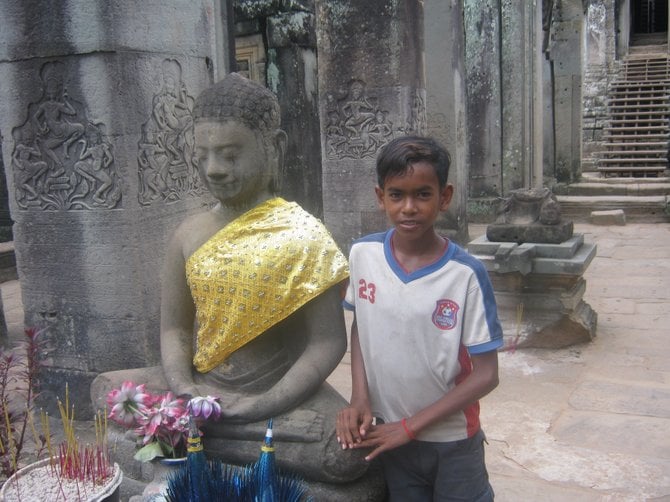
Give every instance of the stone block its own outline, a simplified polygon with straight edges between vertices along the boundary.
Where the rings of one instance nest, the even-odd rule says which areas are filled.
[[[525,243],[520,246],[510,242],[490,242],[485,235],[470,242],[467,246],[468,251],[482,261],[489,272],[503,273],[516,272],[557,275],[582,275],[595,256],[597,248],[595,244],[584,244],[583,235],[577,234],[565,242],[558,244],[547,244]],[[521,256],[529,258],[532,263],[530,271]]]
[[[496,223],[489,225],[487,228],[486,234],[489,240],[494,241],[525,243],[560,243],[569,239],[573,234],[573,221],[567,221],[552,225],[546,225],[537,223],[527,224],[518,224]]]
[[[616,209],[614,210],[592,211],[590,215],[590,222],[595,225],[617,225],[622,226],[626,224],[626,218],[625,213],[623,209]]]
[[[582,275],[586,270],[596,254],[597,248],[595,244],[583,244],[573,257],[566,259],[548,258],[538,257],[533,262],[533,272],[539,274]]]
[[[517,306],[523,304],[527,317],[534,311],[550,312],[558,319],[562,312],[575,310],[583,299],[586,287],[586,281],[580,278],[577,282],[566,288],[536,289],[526,288],[522,286],[516,290],[500,291],[496,289],[496,300],[501,319],[505,317],[512,321],[516,321],[516,314],[513,320],[506,312],[516,311]],[[494,286],[499,283],[493,281]]]
[[[563,242],[556,244],[535,243],[534,245],[537,257],[546,258],[568,259],[573,257],[577,251],[584,243],[584,238],[583,234],[574,234],[571,238]]]
[[[539,309],[523,309],[522,321],[518,322],[516,309],[500,309],[499,313],[503,327],[505,343],[503,350],[522,348],[535,348],[558,349],[589,342],[596,337],[597,315],[587,303],[581,301],[574,310],[561,311],[554,309],[549,310]]]

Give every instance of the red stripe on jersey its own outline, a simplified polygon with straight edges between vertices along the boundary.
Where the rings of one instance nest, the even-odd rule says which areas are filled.
[[[479,401],[476,401],[469,405],[463,410],[466,420],[466,428],[468,438],[473,436],[480,428],[479,416],[480,410]],[[460,373],[456,376],[455,383],[457,385],[464,381],[472,372],[472,363],[466,347],[460,344],[458,360],[461,369]]]

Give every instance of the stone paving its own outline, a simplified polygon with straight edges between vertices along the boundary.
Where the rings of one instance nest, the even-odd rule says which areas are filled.
[[[482,401],[482,420],[488,439],[487,462],[497,501],[670,501],[670,328],[670,223],[630,224],[623,226],[601,226],[577,223],[574,230],[598,246],[597,255],[586,272],[587,288],[585,299],[598,314],[597,337],[592,343],[559,350],[520,350],[500,354],[500,386]],[[19,281],[8,281],[0,285],[10,338],[16,338],[23,328]],[[347,399],[350,394],[348,353],[329,380]],[[485,225],[471,225],[470,236],[474,238],[485,233]]]

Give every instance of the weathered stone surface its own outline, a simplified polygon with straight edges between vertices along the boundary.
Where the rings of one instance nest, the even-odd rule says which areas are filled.
[[[461,2],[445,2],[441,0],[426,0],[424,5],[426,94],[427,134],[435,138],[445,146],[451,155],[451,164],[449,172],[449,182],[454,185],[454,193],[448,211],[442,214],[436,223],[438,231],[464,246],[468,240],[467,196],[468,192],[468,144],[465,140],[468,128],[467,111],[465,61],[465,39],[463,21],[463,7]]]
[[[551,67],[545,66],[545,80],[549,81],[552,74],[554,82],[548,82],[551,92],[547,92],[546,102],[552,102],[552,107],[554,120],[553,127],[545,127],[545,142],[555,142],[555,164],[551,170],[551,164],[545,166],[545,176],[550,176],[564,182],[576,181],[581,172],[581,148],[582,122],[574,119],[581,116],[583,107],[582,93],[583,63],[582,51],[584,46],[584,3],[580,0],[562,0],[554,3],[550,18],[551,26],[545,26],[546,53],[551,62]]]
[[[547,348],[558,348],[591,341],[596,333],[597,315],[583,299],[587,284],[582,276],[595,256],[597,248],[594,244],[586,243],[582,234],[575,234],[561,243],[522,243],[489,241],[487,236],[482,236],[467,244],[468,251],[481,260],[489,273],[494,290],[500,319],[503,326],[506,348],[513,349],[520,347]]]
[[[546,225],[539,223],[533,223],[524,225],[501,223],[494,223],[488,226],[486,232],[487,238],[491,241],[503,242],[530,243],[549,243],[556,244],[561,243],[567,240],[572,236],[574,228],[572,221],[568,221],[559,223],[555,225]]]
[[[558,244],[541,244],[527,243],[519,245],[511,242],[493,242],[488,240],[486,236],[482,236],[470,242],[467,247],[470,252],[479,258],[490,272],[502,273],[515,272],[556,275],[579,275],[583,274],[595,256],[597,248],[595,244],[583,244],[583,235],[577,234],[565,242]]]
[[[625,414],[616,415],[617,411],[603,402],[600,408],[589,411],[572,410],[563,412],[558,419],[552,426],[552,432],[557,440],[574,444],[578,443],[581,447],[619,454],[636,455],[639,451],[638,443],[642,437],[648,449],[646,453],[658,458],[670,459],[670,451],[667,444],[667,417],[641,416],[640,410],[634,410],[633,416]],[[608,415],[604,416],[598,410],[607,410]],[[635,430],[635,434],[622,432]],[[665,406],[669,405],[666,399]],[[624,392],[623,396],[629,394]]]
[[[615,210],[592,211],[590,215],[590,223],[597,225],[621,225],[621,226],[626,224],[626,217],[625,213],[623,209],[613,209]]]
[[[521,335],[514,345],[518,348],[543,348],[556,349],[589,342],[596,336],[597,315],[586,302],[581,301],[574,310],[567,310],[557,315],[548,313],[544,311],[527,311],[527,320],[522,322],[520,331]],[[559,317],[556,321],[552,322],[552,317]]]
[[[338,243],[347,250],[352,239],[360,237],[364,217],[377,209],[374,193],[376,178],[374,169],[377,151],[394,137],[414,132],[426,133],[426,103],[423,60],[424,39],[422,2],[414,0],[386,0],[350,1],[317,2],[317,25],[320,123],[322,133],[324,220]]]
[[[570,403],[575,409],[595,411],[601,409],[606,409],[612,413],[629,414],[636,414],[662,418],[670,418],[670,390],[661,385],[656,386],[631,384],[609,381],[595,381],[591,380],[582,383],[571,396]]]
[[[546,225],[555,225],[561,222],[561,209],[556,197],[547,187],[541,188],[527,188],[511,190],[506,197],[501,200],[497,223],[503,223],[523,225],[538,223]]]
[[[465,56],[468,118],[467,140],[469,148],[468,164],[470,169],[469,196],[476,199],[483,197],[498,197],[503,194],[502,179],[502,99],[501,88],[502,84],[501,67],[501,23],[500,2],[496,0],[467,0],[463,2],[465,34]]]

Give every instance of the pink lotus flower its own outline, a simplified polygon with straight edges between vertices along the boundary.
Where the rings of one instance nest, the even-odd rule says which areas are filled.
[[[145,392],[145,385],[143,384],[136,386],[132,381],[124,381],[120,389],[115,389],[110,392],[107,397],[107,403],[111,410],[109,417],[118,423],[127,427],[131,425],[146,413],[146,407],[145,403],[150,396]]]
[[[170,391],[163,394],[153,394],[145,390],[145,384],[135,386],[133,382],[125,381],[120,388],[110,391],[106,400],[111,409],[109,418],[127,428],[134,428],[142,446],[135,455],[136,460],[148,461],[158,456],[168,456],[177,457],[186,455],[186,440],[189,428],[189,416],[218,419],[221,415],[221,407],[218,399],[211,396],[193,398],[186,404],[183,398],[178,398]]]

